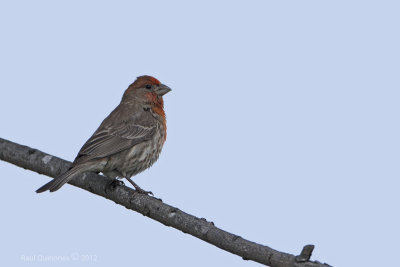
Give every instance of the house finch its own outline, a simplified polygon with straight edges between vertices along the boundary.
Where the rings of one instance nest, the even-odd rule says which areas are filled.
[[[172,90],[167,86],[162,84],[156,79],[150,76],[140,76],[127,89],[124,94],[120,103],[101,124],[95,132],[82,147],[69,170],[59,176],[48,183],[39,188],[36,192],[40,193],[48,190],[52,192],[57,190],[76,176],[86,171],[101,172],[111,178],[126,178],[135,188],[138,192],[147,194],[152,193],[142,189],[129,178],[137,174],[150,167],[158,158],[166,138],[166,119],[163,107],[163,95]]]

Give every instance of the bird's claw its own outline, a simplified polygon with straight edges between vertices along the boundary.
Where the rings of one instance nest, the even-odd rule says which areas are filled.
[[[133,186],[136,189],[134,190],[141,194],[150,195],[154,196],[152,192],[150,191],[143,190],[143,189],[134,182],[128,177],[125,177]]]

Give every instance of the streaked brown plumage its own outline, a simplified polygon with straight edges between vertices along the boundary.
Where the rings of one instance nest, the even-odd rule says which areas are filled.
[[[83,146],[68,171],[41,187],[35,192],[40,193],[48,190],[52,192],[57,190],[66,183],[79,174],[89,171],[98,172],[102,172],[107,176],[111,178],[125,178],[134,186],[136,190],[142,193],[151,193],[143,190],[133,182],[130,178],[148,168],[157,160],[161,151],[166,138],[166,119],[163,107],[163,95],[167,93],[171,90],[168,86],[162,84],[156,79],[150,76],[139,76],[135,82],[131,84],[125,92],[120,103],[101,124],[95,132]]]

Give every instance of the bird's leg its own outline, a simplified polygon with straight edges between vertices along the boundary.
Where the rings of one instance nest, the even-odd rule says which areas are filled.
[[[137,192],[143,194],[148,195],[152,195],[154,194],[150,191],[143,190],[142,188],[141,188],[134,182],[129,178],[127,177],[125,177],[134,187]]]

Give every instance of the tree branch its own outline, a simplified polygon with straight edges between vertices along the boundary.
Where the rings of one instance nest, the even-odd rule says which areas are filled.
[[[241,237],[225,231],[217,227],[212,223],[203,218],[198,218],[182,211],[175,207],[166,204],[156,198],[137,193],[135,190],[125,186],[112,186],[109,178],[93,173],[86,173],[70,181],[71,184],[98,195],[111,200],[129,209],[136,211],[165,225],[173,227],[198,238],[222,249],[242,257],[244,260],[252,260],[273,267],[326,267],[330,265],[309,261],[314,246],[310,245],[305,246],[301,254],[297,256],[277,251],[271,248],[247,240]],[[64,160],[32,148],[14,143],[0,138],[0,159],[16,165],[51,177],[55,177],[61,173],[66,171],[71,163]]]

